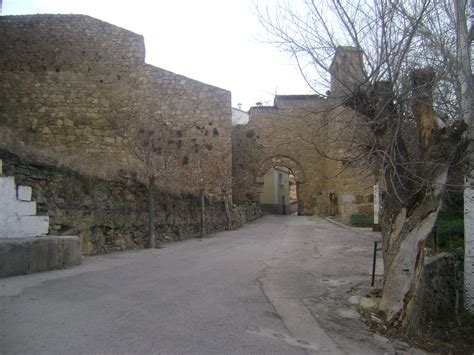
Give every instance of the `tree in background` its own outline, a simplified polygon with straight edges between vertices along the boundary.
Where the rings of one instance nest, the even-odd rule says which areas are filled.
[[[232,175],[232,167],[231,162],[226,159],[225,158],[210,154],[205,161],[205,168],[203,169],[206,177],[215,181],[216,192],[221,198],[223,202],[226,219],[226,230],[232,230],[231,203],[232,189],[234,185],[234,179]]]
[[[161,113],[144,112],[137,116],[133,113],[128,113],[123,136],[127,139],[131,150],[139,163],[138,170],[144,172],[146,176],[148,193],[148,217],[150,248],[157,248],[156,237],[156,202],[157,180],[162,180],[160,186],[165,181],[170,181],[177,173],[180,161],[180,156],[179,152],[181,144],[179,139],[176,138],[176,128],[174,128],[170,119],[166,119]]]
[[[385,314],[387,323],[399,327],[404,327],[411,311],[419,277],[423,264],[425,242],[432,229],[438,215],[450,170],[464,166],[463,135],[466,125],[462,119],[461,94],[462,83],[459,76],[456,18],[453,4],[444,0],[362,0],[356,1],[332,0],[320,1],[304,0],[297,3],[293,1],[280,1],[270,6],[257,8],[258,17],[268,33],[268,41],[276,44],[294,58],[305,80],[314,91],[335,104],[327,110],[353,110],[360,114],[361,124],[354,121],[340,122],[335,144],[344,148],[343,156],[332,155],[309,136],[297,138],[314,144],[316,154],[343,162],[343,168],[367,163],[370,168],[377,167],[375,173],[385,190],[382,206],[381,219],[385,276],[380,308]],[[338,53],[340,61],[332,61]]]

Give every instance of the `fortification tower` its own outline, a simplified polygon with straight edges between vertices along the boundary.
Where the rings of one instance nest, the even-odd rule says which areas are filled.
[[[336,52],[330,68],[331,78],[331,97],[337,98],[346,96],[350,94],[365,82],[365,75],[363,67],[363,60],[362,51],[357,48],[349,46],[341,46],[336,49]]]

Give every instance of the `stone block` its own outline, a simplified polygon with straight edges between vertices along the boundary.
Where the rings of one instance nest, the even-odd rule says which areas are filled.
[[[32,192],[32,188],[28,186],[23,186],[19,185],[17,189],[17,199],[23,201],[31,201]]]
[[[48,233],[49,225],[49,216],[20,216],[20,224],[21,232],[25,237],[36,236],[46,235]]]
[[[81,264],[81,247],[80,238],[73,236],[62,236],[60,237],[19,238],[5,239],[0,239],[0,255],[3,255],[0,259],[0,277],[6,277],[50,270],[66,268]]]
[[[7,205],[8,203],[16,200],[16,194],[15,181],[14,177],[0,177],[0,201],[2,201],[2,203]]]
[[[16,213],[19,216],[32,216],[36,215],[36,202],[32,201],[29,202],[25,201],[16,201],[16,203],[12,204],[13,210],[12,212]]]
[[[0,238],[6,238],[15,237],[17,236],[17,232],[19,229],[20,224],[19,217],[16,215],[12,216],[8,216],[0,211],[0,227],[1,225],[0,234]]]

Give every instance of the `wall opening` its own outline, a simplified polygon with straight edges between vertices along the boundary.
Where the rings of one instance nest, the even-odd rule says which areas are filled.
[[[298,215],[298,181],[291,169],[285,166],[275,166],[267,169],[263,177],[263,183],[260,192],[259,201],[260,199],[260,206],[265,213],[283,215]]]

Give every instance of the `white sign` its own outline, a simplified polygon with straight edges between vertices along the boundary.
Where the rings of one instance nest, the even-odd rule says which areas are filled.
[[[379,207],[380,203],[379,198],[379,185],[377,184],[375,184],[373,188],[374,202],[373,200],[374,208],[374,224],[379,224]]]

